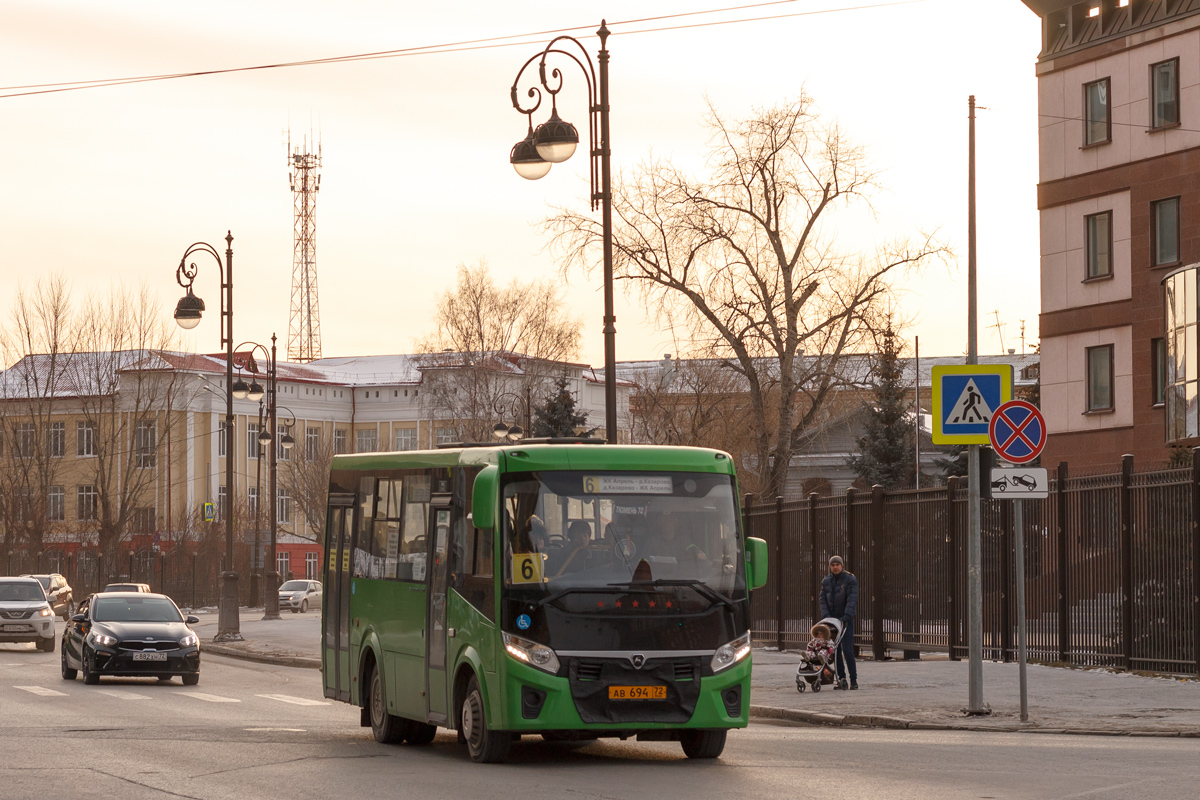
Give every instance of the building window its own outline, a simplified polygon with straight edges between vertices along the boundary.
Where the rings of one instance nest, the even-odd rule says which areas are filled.
[[[278,489],[277,500],[277,519],[279,524],[290,525],[292,522],[292,502],[289,491],[285,489]]]
[[[1179,107],[1179,84],[1178,80],[1179,60],[1177,58],[1151,65],[1151,128],[1156,129],[1176,125],[1180,122]]]
[[[34,423],[30,422],[21,422],[16,424],[15,437],[15,451],[14,455],[21,458],[28,458],[34,455],[36,448],[36,431]]]
[[[1084,146],[1106,143],[1111,140],[1111,126],[1108,101],[1110,84],[1107,78],[1084,85],[1085,124],[1084,131]]]
[[[65,450],[65,423],[61,422],[52,422],[48,424],[47,435],[47,449],[49,457],[63,457]]]
[[[377,430],[360,430],[356,432],[356,452],[361,453],[374,452],[377,448]]]
[[[1178,263],[1180,259],[1179,232],[1180,224],[1180,198],[1176,197],[1157,201],[1151,204],[1152,232],[1152,245],[1153,267],[1166,266]]]
[[[218,427],[218,457],[225,457],[227,453],[226,421],[220,421]]]
[[[306,579],[311,580],[320,580],[320,554],[316,552],[307,552],[305,555]]]
[[[156,527],[156,512],[154,508],[146,507],[134,508],[131,519],[131,531],[136,534],[150,534],[154,532]]]
[[[1112,276],[1112,211],[1107,211],[1085,217],[1086,231],[1085,253],[1086,257],[1086,279],[1091,279]]]
[[[1165,404],[1167,380],[1166,355],[1166,340],[1162,338],[1153,338],[1151,344],[1152,396],[1152,403],[1156,406],[1161,406]]]
[[[1087,370],[1087,411],[1092,412],[1113,410],[1113,344],[1086,348]]]
[[[456,442],[458,438],[457,429],[452,427],[438,427],[435,432],[437,444],[444,444]]]
[[[77,421],[77,456],[82,457],[96,456],[95,445],[95,425],[89,421],[83,420]]]
[[[248,423],[247,428],[247,438],[246,442],[247,454],[247,459],[257,459],[261,454],[258,437],[261,429],[259,423]]]
[[[156,425],[152,422],[141,422],[136,425],[134,432],[133,446],[134,464],[139,468],[153,468],[156,463]]]
[[[347,432],[343,429],[338,429],[334,431],[334,450],[335,454],[345,454],[347,451]]]
[[[1198,406],[1197,333],[1197,269],[1193,267],[1175,271],[1164,279],[1166,339],[1164,349],[1166,438],[1169,443],[1198,436],[1199,421]]]
[[[94,521],[97,515],[98,495],[95,485],[82,485],[77,487],[77,509],[76,516],[79,521]]]
[[[395,430],[394,437],[394,449],[398,451],[416,450],[417,446],[416,440],[417,432],[415,428],[403,428]]]
[[[63,486],[50,486],[47,495],[47,519],[51,522],[61,522],[65,521],[65,491]]]
[[[251,516],[257,515],[258,507],[259,491],[257,487],[248,487],[247,492],[247,513]]]
[[[294,577],[290,571],[290,553],[286,551],[277,551],[276,556],[277,562],[276,567],[278,574],[286,580],[290,580]]]
[[[313,461],[318,459],[320,450],[320,439],[321,429],[318,427],[306,427],[305,442],[305,455],[307,460]]]

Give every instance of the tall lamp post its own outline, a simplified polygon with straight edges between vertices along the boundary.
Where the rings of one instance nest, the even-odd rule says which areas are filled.
[[[195,254],[206,253],[215,259],[221,278],[221,342],[226,348],[226,508],[222,509],[226,522],[226,542],[225,567],[221,574],[221,588],[218,625],[215,641],[241,641],[238,596],[238,576],[234,564],[234,505],[235,487],[234,470],[235,442],[233,402],[235,394],[244,399],[250,389],[240,379],[235,387],[233,376],[233,260],[231,232],[227,232],[224,265],[217,250],[210,244],[200,242],[190,245],[183,255],[177,269],[177,281],[187,292],[179,301],[173,316],[181,328],[189,330],[198,326],[205,307],[203,300],[193,294],[192,285],[198,272],[197,264],[187,260]]]
[[[270,544],[264,566],[264,620],[279,620],[278,588],[280,583],[276,560],[278,516],[277,502],[278,486],[278,449],[290,450],[296,441],[290,432],[295,423],[294,415],[287,425],[288,430],[280,437],[277,446],[272,446],[277,434],[278,423],[277,370],[277,338],[274,333],[271,338],[272,344],[269,350],[263,345],[253,342],[242,343],[239,348],[250,347],[250,352],[261,351],[267,363],[267,387],[265,393],[256,381],[250,388],[250,398],[264,401],[267,427],[261,427],[257,439],[260,448],[268,448],[269,476],[268,501],[270,512]],[[256,523],[255,540],[256,553],[258,532]]]
[[[510,154],[510,162],[521,177],[534,181],[546,175],[552,164],[564,162],[574,154],[580,138],[575,127],[558,116],[556,99],[564,84],[564,76],[558,67],[547,70],[547,60],[552,54],[569,58],[581,68],[587,84],[589,105],[590,194],[592,210],[602,207],[603,249],[605,374],[606,439],[615,444],[617,433],[615,318],[613,307],[613,270],[611,160],[609,123],[607,27],[603,19],[598,33],[601,47],[598,53],[599,77],[587,49],[573,36],[559,36],[551,40],[541,52],[528,60],[520,69],[511,89],[511,98],[514,109],[528,117],[528,135],[514,146]],[[536,61],[540,87],[532,85],[526,93],[532,104],[528,107],[522,107],[518,94],[518,85],[525,70]],[[542,103],[543,93],[550,96],[551,114],[548,120],[533,128],[532,117]],[[560,44],[571,49],[559,49]]]

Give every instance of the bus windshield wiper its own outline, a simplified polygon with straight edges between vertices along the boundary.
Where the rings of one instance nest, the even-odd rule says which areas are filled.
[[[623,586],[634,588],[641,586],[648,587],[673,586],[685,586],[693,589],[712,603],[719,603],[732,610],[736,609],[734,601],[730,598],[714,589],[702,580],[696,579],[659,579],[646,582],[632,581],[627,584],[608,584],[612,586]]]

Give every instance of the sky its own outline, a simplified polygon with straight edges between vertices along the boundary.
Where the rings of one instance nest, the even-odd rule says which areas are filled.
[[[174,271],[188,245],[203,240],[223,249],[227,229],[234,235],[235,339],[267,342],[274,331],[286,347],[293,253],[293,205],[286,146],[319,139],[324,156],[317,207],[317,262],[323,355],[336,356],[413,352],[415,340],[432,332],[435,299],[454,285],[456,265],[485,260],[498,284],[515,279],[562,283],[569,313],[583,322],[581,361],[603,365],[600,274],[561,277],[538,224],[556,205],[588,210],[584,149],[536,183],[519,178],[508,163],[509,149],[525,135],[525,118],[510,105],[509,90],[519,67],[561,29],[570,29],[595,56],[599,19],[608,20],[613,170],[627,175],[651,155],[700,173],[709,135],[702,122],[708,101],[730,119],[809,93],[825,119],[836,120],[882,172],[883,191],[874,198],[875,218],[861,214],[837,231],[839,250],[865,251],[898,234],[935,229],[956,250],[955,262],[906,277],[899,286],[908,342],[919,335],[921,355],[958,355],[966,351],[968,95],[976,95],[980,353],[1002,353],[996,314],[1008,349],[1036,343],[1038,306],[1037,125],[1035,64],[1040,41],[1039,20],[1020,0],[926,0],[867,8],[873,0],[798,0],[646,22],[636,20],[745,5],[737,0],[615,0],[599,3],[495,2],[416,3],[379,0],[213,0],[192,4],[114,0],[7,0],[0,7],[0,314],[5,319],[16,291],[44,274],[61,273],[78,296],[144,283],[161,298],[168,319],[181,292]],[[31,95],[14,87],[236,68],[510,36],[518,45],[236,73]],[[633,295],[617,290],[617,360],[655,359],[678,348]],[[211,311],[180,343],[188,350],[219,351],[217,270],[202,260],[195,288]],[[586,132],[586,92],[580,72],[571,68],[560,104],[560,114]],[[732,24],[710,24],[753,17],[779,18]]]

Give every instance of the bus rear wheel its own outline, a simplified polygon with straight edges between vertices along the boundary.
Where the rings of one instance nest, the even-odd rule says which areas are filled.
[[[386,709],[386,701],[382,686],[382,677],[377,665],[372,665],[369,689],[368,705],[373,736],[377,742],[385,744],[401,743],[404,739],[405,727],[404,720],[400,717],[389,714]]]
[[[507,757],[513,739],[509,732],[488,730],[484,703],[477,679],[473,675],[469,681],[461,712],[461,729],[465,737],[471,759],[479,763],[495,763],[504,761]]]
[[[718,730],[685,730],[680,732],[680,741],[685,754],[688,758],[697,759],[710,759],[719,757],[722,752],[726,742],[727,730],[722,729]]]

